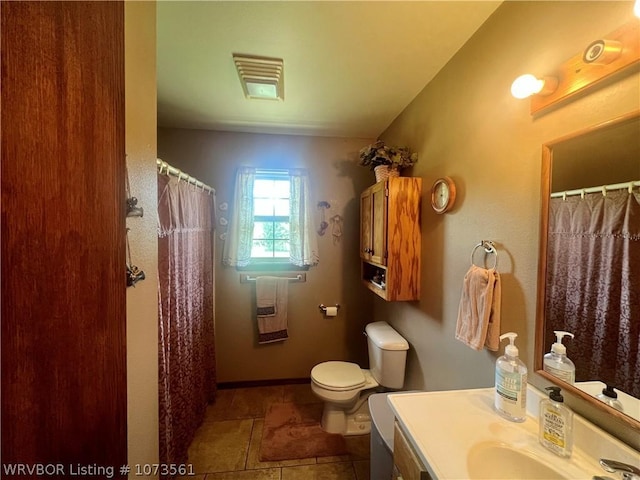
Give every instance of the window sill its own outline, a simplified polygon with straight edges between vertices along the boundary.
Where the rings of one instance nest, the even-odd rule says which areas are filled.
[[[247,272],[278,272],[293,271],[291,272],[305,271],[309,271],[309,266],[299,267],[301,266],[294,265],[288,262],[266,261],[257,261],[244,267],[236,267],[236,271]]]

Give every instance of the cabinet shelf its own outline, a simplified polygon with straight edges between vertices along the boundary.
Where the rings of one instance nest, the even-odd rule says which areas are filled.
[[[408,301],[420,299],[420,256],[421,246],[420,213],[421,179],[413,177],[391,177],[368,188],[361,195],[361,231],[360,240],[361,278],[363,283],[367,288],[387,301]],[[384,279],[385,287],[381,287],[381,279]]]

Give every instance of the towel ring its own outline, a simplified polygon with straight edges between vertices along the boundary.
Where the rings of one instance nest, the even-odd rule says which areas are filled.
[[[497,266],[498,260],[498,255],[493,242],[489,241],[482,240],[481,242],[476,245],[472,251],[471,256],[471,265],[475,265],[473,259],[475,252],[479,247],[483,247],[486,253],[495,255],[494,260],[494,264],[491,269],[495,270]]]

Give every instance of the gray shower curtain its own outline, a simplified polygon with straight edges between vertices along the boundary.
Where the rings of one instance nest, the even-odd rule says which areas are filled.
[[[158,219],[159,319],[159,376],[160,464],[184,464],[187,459],[187,451],[196,430],[203,420],[207,404],[214,400],[216,389],[216,377],[214,335],[213,260],[214,196],[172,176],[158,175]]]
[[[575,339],[567,341],[567,354],[576,365],[576,381],[600,380],[636,397],[640,397],[640,194],[621,190],[611,192],[586,194],[584,199],[579,196],[551,199],[550,203],[545,312],[545,345],[550,346],[555,340],[554,330],[566,330],[575,334]]]

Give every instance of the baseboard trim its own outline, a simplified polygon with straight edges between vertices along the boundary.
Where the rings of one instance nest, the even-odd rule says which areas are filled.
[[[297,384],[307,384],[311,382],[310,377],[304,378],[279,379],[267,380],[240,381],[234,382],[224,382],[217,385],[218,389],[228,389],[243,388],[267,386],[273,386]]]

